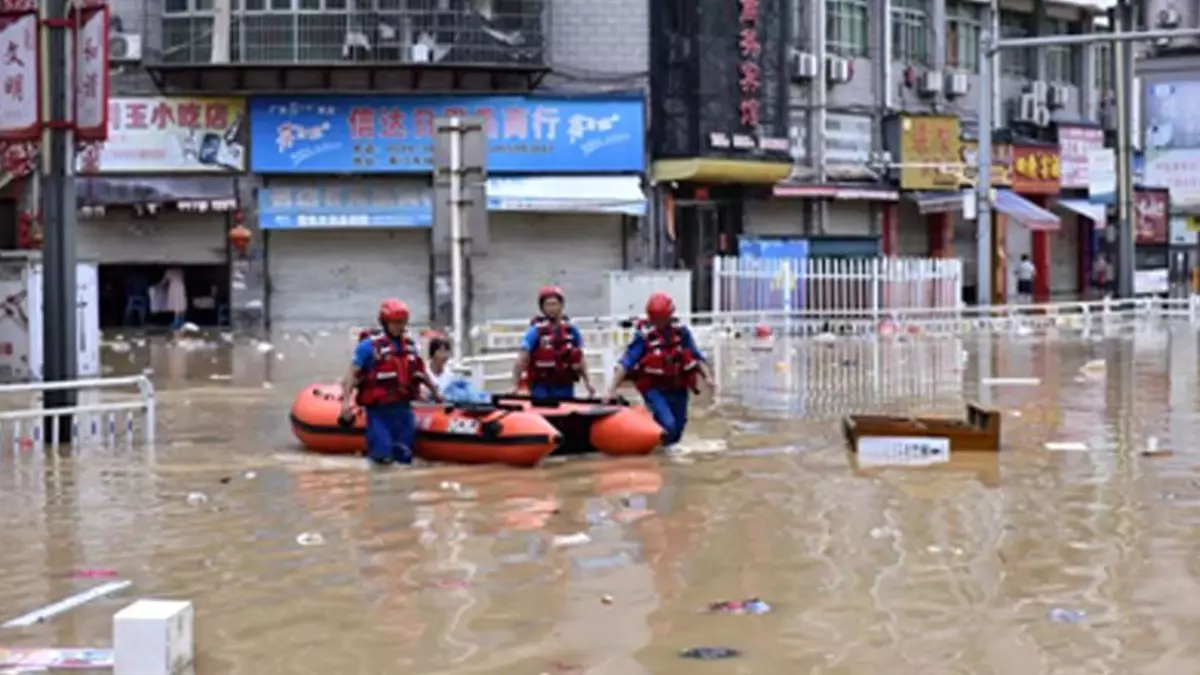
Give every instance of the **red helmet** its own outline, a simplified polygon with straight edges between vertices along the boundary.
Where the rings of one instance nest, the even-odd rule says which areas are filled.
[[[552,285],[547,285],[540,288],[538,292],[538,305],[541,306],[545,299],[552,297],[558,299],[560,303],[565,301],[564,293],[560,287]]]
[[[656,292],[650,296],[646,306],[646,310],[647,316],[651,319],[669,319],[675,314],[675,306],[673,301],[670,296],[662,292]]]
[[[408,321],[410,315],[408,307],[403,301],[394,298],[390,298],[383,301],[380,306],[379,313],[379,319],[384,322],[393,321]]]

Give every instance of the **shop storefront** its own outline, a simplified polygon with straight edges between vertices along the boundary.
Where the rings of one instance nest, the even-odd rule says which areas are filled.
[[[959,258],[964,260],[966,295],[976,300],[973,289],[979,263],[976,242],[977,223],[964,217],[964,205],[973,204],[978,142],[963,136],[960,120],[956,117],[901,115],[888,122],[888,146],[899,163],[902,200],[897,237],[899,254]],[[993,143],[991,174],[993,216],[991,265],[995,303],[1004,303],[1016,299],[1014,273],[1022,255],[1028,255],[1035,266],[1034,300],[1046,300],[1065,274],[1074,282],[1074,270],[1066,271],[1062,266],[1073,260],[1076,238],[1069,232],[1061,233],[1061,218],[1046,208],[1059,190],[1059,160],[1057,147],[1025,143],[1014,144],[997,139]],[[1056,245],[1067,253],[1053,254]]]
[[[658,265],[691,269],[695,310],[711,308],[713,257],[736,253],[738,238],[759,212],[774,210],[772,188],[792,172],[788,135],[788,39],[787,3],[783,0],[740,1],[736,0],[699,0],[699,4],[651,3],[651,25],[656,34],[650,67],[652,175],[657,188]]]
[[[263,230],[269,293],[266,302],[272,327],[358,325],[370,319],[381,294],[399,295],[408,301],[418,324],[431,321],[431,231],[433,212],[430,175],[435,117],[474,115],[485,119],[489,137],[488,162],[489,242],[485,255],[471,260],[470,313],[474,321],[521,316],[534,310],[533,294],[540,284],[558,283],[570,294],[569,309],[575,316],[602,312],[606,271],[624,268],[627,240],[647,208],[640,177],[644,164],[644,114],[641,99],[629,98],[442,97],[436,98],[310,96],[254,99],[251,105],[252,169],[265,180],[258,199],[258,226]]]
[[[1096,162],[1097,153],[1104,153],[1105,132],[1097,126],[1060,124],[1057,129],[1060,157],[1060,193],[1055,205],[1063,218],[1062,233],[1074,232],[1076,243],[1074,292],[1081,295],[1087,292],[1094,278],[1093,266],[1103,250],[1103,236],[1107,226],[1107,205],[1091,198],[1097,192],[1090,179],[1095,170],[1089,173],[1089,162]],[[1056,247],[1054,254],[1056,266],[1067,267],[1066,255],[1058,252],[1064,247]],[[1065,277],[1056,277],[1053,292],[1058,293],[1067,291]]]
[[[774,201],[753,203],[757,208],[747,214],[747,231],[759,235],[790,236],[811,236],[828,244],[832,255],[895,255],[895,249],[881,249],[880,243],[893,244],[899,194],[875,160],[875,131],[879,127],[870,115],[843,113],[826,113],[820,166],[814,165],[805,123],[794,127],[796,133],[791,134],[792,155],[798,164],[789,180],[776,185],[772,191]],[[792,122],[804,122],[806,115],[793,113]]]
[[[1171,229],[1181,235],[1177,239],[1174,235],[1169,249],[1146,245],[1137,246],[1138,269],[1165,263],[1177,292],[1188,286],[1188,280],[1200,273],[1192,271],[1200,268],[1200,251],[1188,233],[1200,214],[1200,132],[1200,108],[1196,105],[1200,92],[1200,82],[1193,71],[1171,68],[1165,72],[1145,78],[1146,139],[1143,184],[1148,187],[1165,188],[1169,193],[1169,220],[1177,222]]]
[[[111,326],[171,323],[169,313],[147,288],[160,281],[168,269],[179,268],[185,278],[188,320],[207,326],[228,323],[230,278],[228,233],[239,207],[237,180],[245,169],[245,105],[240,98],[141,97],[112,99],[110,106],[108,140],[77,156],[78,196],[81,217],[78,229],[77,251],[79,258],[99,263],[102,325]]]

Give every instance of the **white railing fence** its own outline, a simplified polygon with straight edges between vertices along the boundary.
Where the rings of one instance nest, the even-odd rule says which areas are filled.
[[[156,423],[156,390],[147,375],[131,377],[87,379],[62,382],[41,382],[0,386],[0,401],[5,410],[0,413],[0,447],[11,447],[14,451],[47,445],[54,447],[64,444],[59,434],[61,419],[69,419],[73,445],[97,442],[115,444],[119,439],[132,445],[139,430],[144,443],[154,443]],[[45,392],[75,390],[81,400],[73,407],[43,408]],[[48,439],[43,430],[47,418],[54,419]]]
[[[478,355],[462,359],[457,365],[470,369],[469,381],[479,390],[494,392],[508,392],[511,388],[513,370],[516,364],[517,352]],[[616,364],[619,353],[612,348],[604,349],[588,349],[583,352],[590,379],[599,394],[603,394]]]
[[[784,259],[738,257],[728,256],[713,259],[712,313],[719,315],[729,312],[757,312],[841,316],[860,314],[880,317],[892,310],[958,309],[962,306],[963,264],[957,259],[888,258],[845,259],[822,258]]]

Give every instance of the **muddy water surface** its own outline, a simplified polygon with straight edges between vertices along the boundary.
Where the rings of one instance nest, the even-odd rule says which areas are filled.
[[[345,339],[279,336],[272,351],[254,344],[146,342],[106,351],[112,374],[152,369],[160,390],[158,442],[152,447],[97,444],[61,457],[32,449],[0,450],[0,608],[7,619],[102,582],[72,577],[81,570],[106,568],[135,587],[27,629],[0,629],[0,646],[109,646],[111,614],[135,596],[194,599],[200,674],[583,673],[622,675],[683,672],[857,674],[1187,674],[1200,658],[1200,570],[1195,533],[1200,516],[1195,442],[1200,435],[1195,331],[1156,327],[1104,337],[1041,335],[881,344],[865,341],[778,343],[768,352],[733,343],[713,352],[723,374],[716,406],[700,401],[684,453],[629,460],[582,459],[523,470],[429,466],[372,472],[357,463],[307,458],[292,447],[284,416],[294,392],[306,382],[339,375]],[[1005,410],[1006,442],[1002,456],[955,456],[949,464],[926,468],[860,469],[843,451],[836,419],[857,409],[957,413],[965,399],[979,399]],[[701,613],[708,602],[756,597],[774,608],[761,617]],[[736,647],[742,657],[713,665],[680,660],[679,649],[703,645]],[[987,377],[1036,377],[1034,386],[980,386]],[[1050,441],[1086,442],[1087,451],[1047,452]],[[1152,437],[1173,456],[1142,456]]]

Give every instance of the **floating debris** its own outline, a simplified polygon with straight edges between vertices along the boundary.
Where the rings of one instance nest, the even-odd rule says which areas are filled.
[[[116,570],[104,568],[85,568],[75,572],[73,576],[76,578],[110,578],[118,576]]]
[[[199,506],[209,502],[209,497],[205,494],[201,492],[191,492],[186,497],[186,502],[192,506]]]
[[[1150,437],[1147,439],[1145,449],[1141,452],[1142,456],[1149,457],[1165,457],[1172,456],[1173,452],[1170,450],[1161,448],[1157,437]]]
[[[1054,608],[1048,614],[1048,618],[1055,623],[1059,623],[1072,624],[1081,622],[1087,618],[1087,612],[1081,610],[1077,610],[1061,608]]]
[[[980,384],[984,386],[1039,386],[1042,379],[1034,377],[990,377],[981,379]]]
[[[682,650],[679,655],[683,658],[699,660],[720,660],[734,658],[741,656],[741,651],[727,647],[695,647],[688,649]]]
[[[584,545],[591,542],[590,536],[582,532],[576,534],[555,536],[551,543],[554,548],[564,548]]]
[[[1077,442],[1048,442],[1043,445],[1046,450],[1054,452],[1085,452],[1089,450],[1087,443]]]
[[[299,545],[306,547],[321,546],[325,544],[325,539],[320,533],[314,532],[305,532],[297,536],[296,540]]]
[[[705,611],[709,613],[761,615],[768,613],[772,610],[770,605],[758,598],[752,598],[744,601],[723,601],[711,603],[706,607]]]

